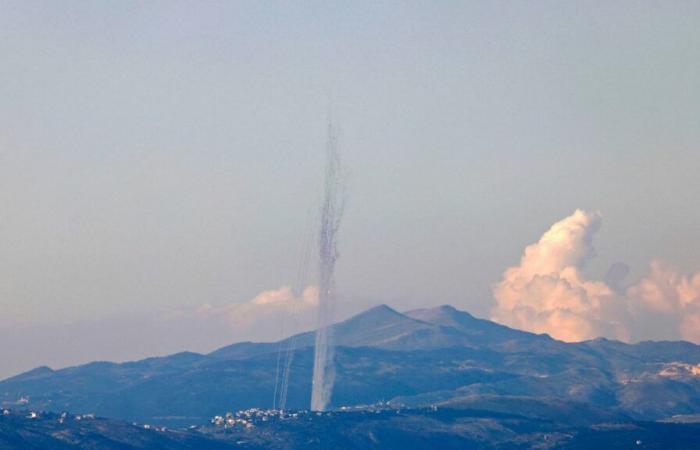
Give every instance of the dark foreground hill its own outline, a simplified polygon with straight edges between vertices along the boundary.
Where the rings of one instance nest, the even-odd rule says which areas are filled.
[[[0,450],[37,450],[98,449],[104,450],[117,449],[190,449],[194,450],[227,449],[237,448],[234,440],[221,441],[200,433],[172,430],[159,430],[131,424],[122,421],[78,415],[42,413],[31,413],[27,411],[8,411],[0,417]]]
[[[458,408],[425,408],[411,410],[371,409],[318,414],[306,412],[290,413],[282,417],[271,415],[266,411],[246,412],[243,420],[230,415],[230,425],[211,425],[185,430],[173,430],[93,417],[63,414],[12,412],[0,416],[0,450],[67,449],[93,449],[108,450],[149,449],[191,450],[264,449],[290,450],[313,449],[465,449],[587,449],[594,448],[617,449],[700,449],[700,424],[638,422],[605,422],[587,426],[573,426],[564,420],[533,419],[517,415]]]
[[[581,343],[569,344],[482,320],[448,306],[400,313],[386,306],[379,306],[334,326],[337,376],[331,405],[336,408],[385,402],[396,408],[418,408],[439,405],[521,415],[544,420],[563,414],[575,404],[577,413],[568,416],[580,426],[608,420],[610,415],[628,420],[657,421],[677,414],[700,414],[700,347],[686,342],[648,342],[632,345],[602,339]],[[97,362],[56,371],[43,367],[0,382],[0,406],[59,412],[95,413],[99,416],[171,426],[200,424],[220,413],[254,407],[271,408],[279,349],[287,347],[288,341],[277,343],[238,343],[205,355],[186,353],[125,363]],[[298,347],[292,364],[287,407],[294,410],[309,408],[313,333],[304,333],[292,338]]]

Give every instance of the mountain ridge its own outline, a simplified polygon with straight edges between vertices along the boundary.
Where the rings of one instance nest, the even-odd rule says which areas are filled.
[[[637,419],[657,419],[677,414],[700,413],[700,378],[694,369],[700,361],[700,347],[688,342],[672,342],[628,344],[602,339],[577,343],[565,343],[549,337],[509,328],[446,305],[401,313],[386,305],[379,305],[332,326],[336,347],[336,386],[333,393],[334,407],[390,401],[398,407],[403,404],[419,407],[466,398],[502,397],[506,399],[529,397],[531,401],[552,404],[550,398],[590,405],[591,412],[603,408]],[[187,352],[123,363],[97,362],[56,370],[43,367],[0,381],[0,407],[22,406],[50,411],[94,412],[106,417],[178,425],[200,422],[223,410],[271,406],[279,352],[293,342],[296,348],[289,384],[288,408],[308,409],[313,358],[313,332],[306,332],[272,343],[238,342],[206,354]]]

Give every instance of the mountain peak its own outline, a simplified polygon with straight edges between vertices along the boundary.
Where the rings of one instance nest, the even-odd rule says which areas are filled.
[[[412,321],[414,320],[397,311],[385,304],[381,304],[364,311],[334,326],[336,327],[343,328],[354,328],[359,326],[363,328],[379,326],[384,326],[392,323],[404,321]]]
[[[49,376],[55,372],[54,370],[47,366],[41,366],[28,371],[7,379],[2,381],[26,381],[45,377]]]
[[[445,304],[437,307],[412,310],[405,313],[405,315],[414,319],[442,326],[454,328],[467,335],[476,343],[485,344],[492,344],[518,338],[530,337],[535,336],[530,333],[512,329],[497,323],[475,317],[450,305]]]
[[[402,314],[385,304],[380,304],[364,311],[352,317],[347,320],[352,320],[357,318],[361,318],[365,320],[370,317],[384,318],[388,318],[392,317],[394,318],[404,316]]]
[[[442,304],[444,305],[437,306],[436,309],[438,309],[442,311],[448,311],[452,312],[454,311],[458,311],[454,306],[447,304]]]
[[[356,347],[363,346],[388,347],[399,346],[404,339],[414,336],[419,332],[434,329],[435,325],[420,321],[405,315],[382,303],[333,326],[337,345]]]
[[[465,321],[478,320],[468,313],[460,310],[448,304],[444,304],[442,305],[430,308],[424,308],[407,311],[405,314],[409,317],[427,322],[448,326],[454,326],[463,325]]]
[[[369,328],[382,327],[392,323],[407,321],[415,321],[385,304],[380,304],[357,314],[335,325],[334,328],[339,329],[357,329],[358,327],[364,329]]]
[[[460,310],[451,305],[447,304],[444,304],[431,309],[440,313],[452,316],[456,316],[467,317],[475,319],[471,314],[465,311]]]

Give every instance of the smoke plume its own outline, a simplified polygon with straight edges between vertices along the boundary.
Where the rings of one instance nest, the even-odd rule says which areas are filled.
[[[331,326],[333,322],[335,305],[334,278],[335,265],[338,255],[336,237],[340,224],[343,209],[342,188],[340,182],[340,162],[337,144],[337,129],[329,122],[328,133],[324,193],[324,197],[321,212],[321,224],[319,234],[319,288],[318,327],[316,332],[314,366],[312,384],[311,409],[315,411],[323,411],[327,409],[330,403],[335,374],[334,367],[334,352],[332,330]]]

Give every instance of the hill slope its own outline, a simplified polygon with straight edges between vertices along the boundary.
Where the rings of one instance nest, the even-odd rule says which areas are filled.
[[[464,399],[495,398],[531,400],[551,404],[552,400],[575,402],[616,412],[632,418],[653,420],[677,414],[694,414],[700,411],[700,347],[684,342],[648,342],[632,345],[602,339],[569,345],[548,337],[511,329],[446,306],[400,313],[384,305],[369,310],[334,326],[337,378],[333,394],[334,407],[368,404],[384,401],[416,407]],[[271,406],[279,348],[285,348],[289,340],[276,343],[241,343],[228,346],[206,355],[186,353],[119,364],[99,362],[58,370],[42,367],[0,382],[0,404],[7,407],[25,407],[39,410],[87,412],[126,420],[176,425],[199,424],[221,411]],[[297,346],[290,379],[288,408],[308,409],[313,353],[313,333],[303,333],[292,338]]]
[[[222,422],[186,430],[173,430],[96,417],[45,413],[31,414],[26,411],[13,411],[0,415],[0,450],[79,449],[121,450],[140,449],[198,450],[259,449],[296,450],[305,449],[465,449],[588,449],[592,448],[621,449],[635,448],[700,449],[697,438],[700,428],[698,423],[661,423],[628,421],[623,423],[617,420],[589,425],[572,424],[568,422],[574,408],[563,409],[560,416],[545,419],[508,413],[492,412],[458,406],[407,410],[369,409],[319,414],[304,412],[280,416],[261,411],[239,423]]]

